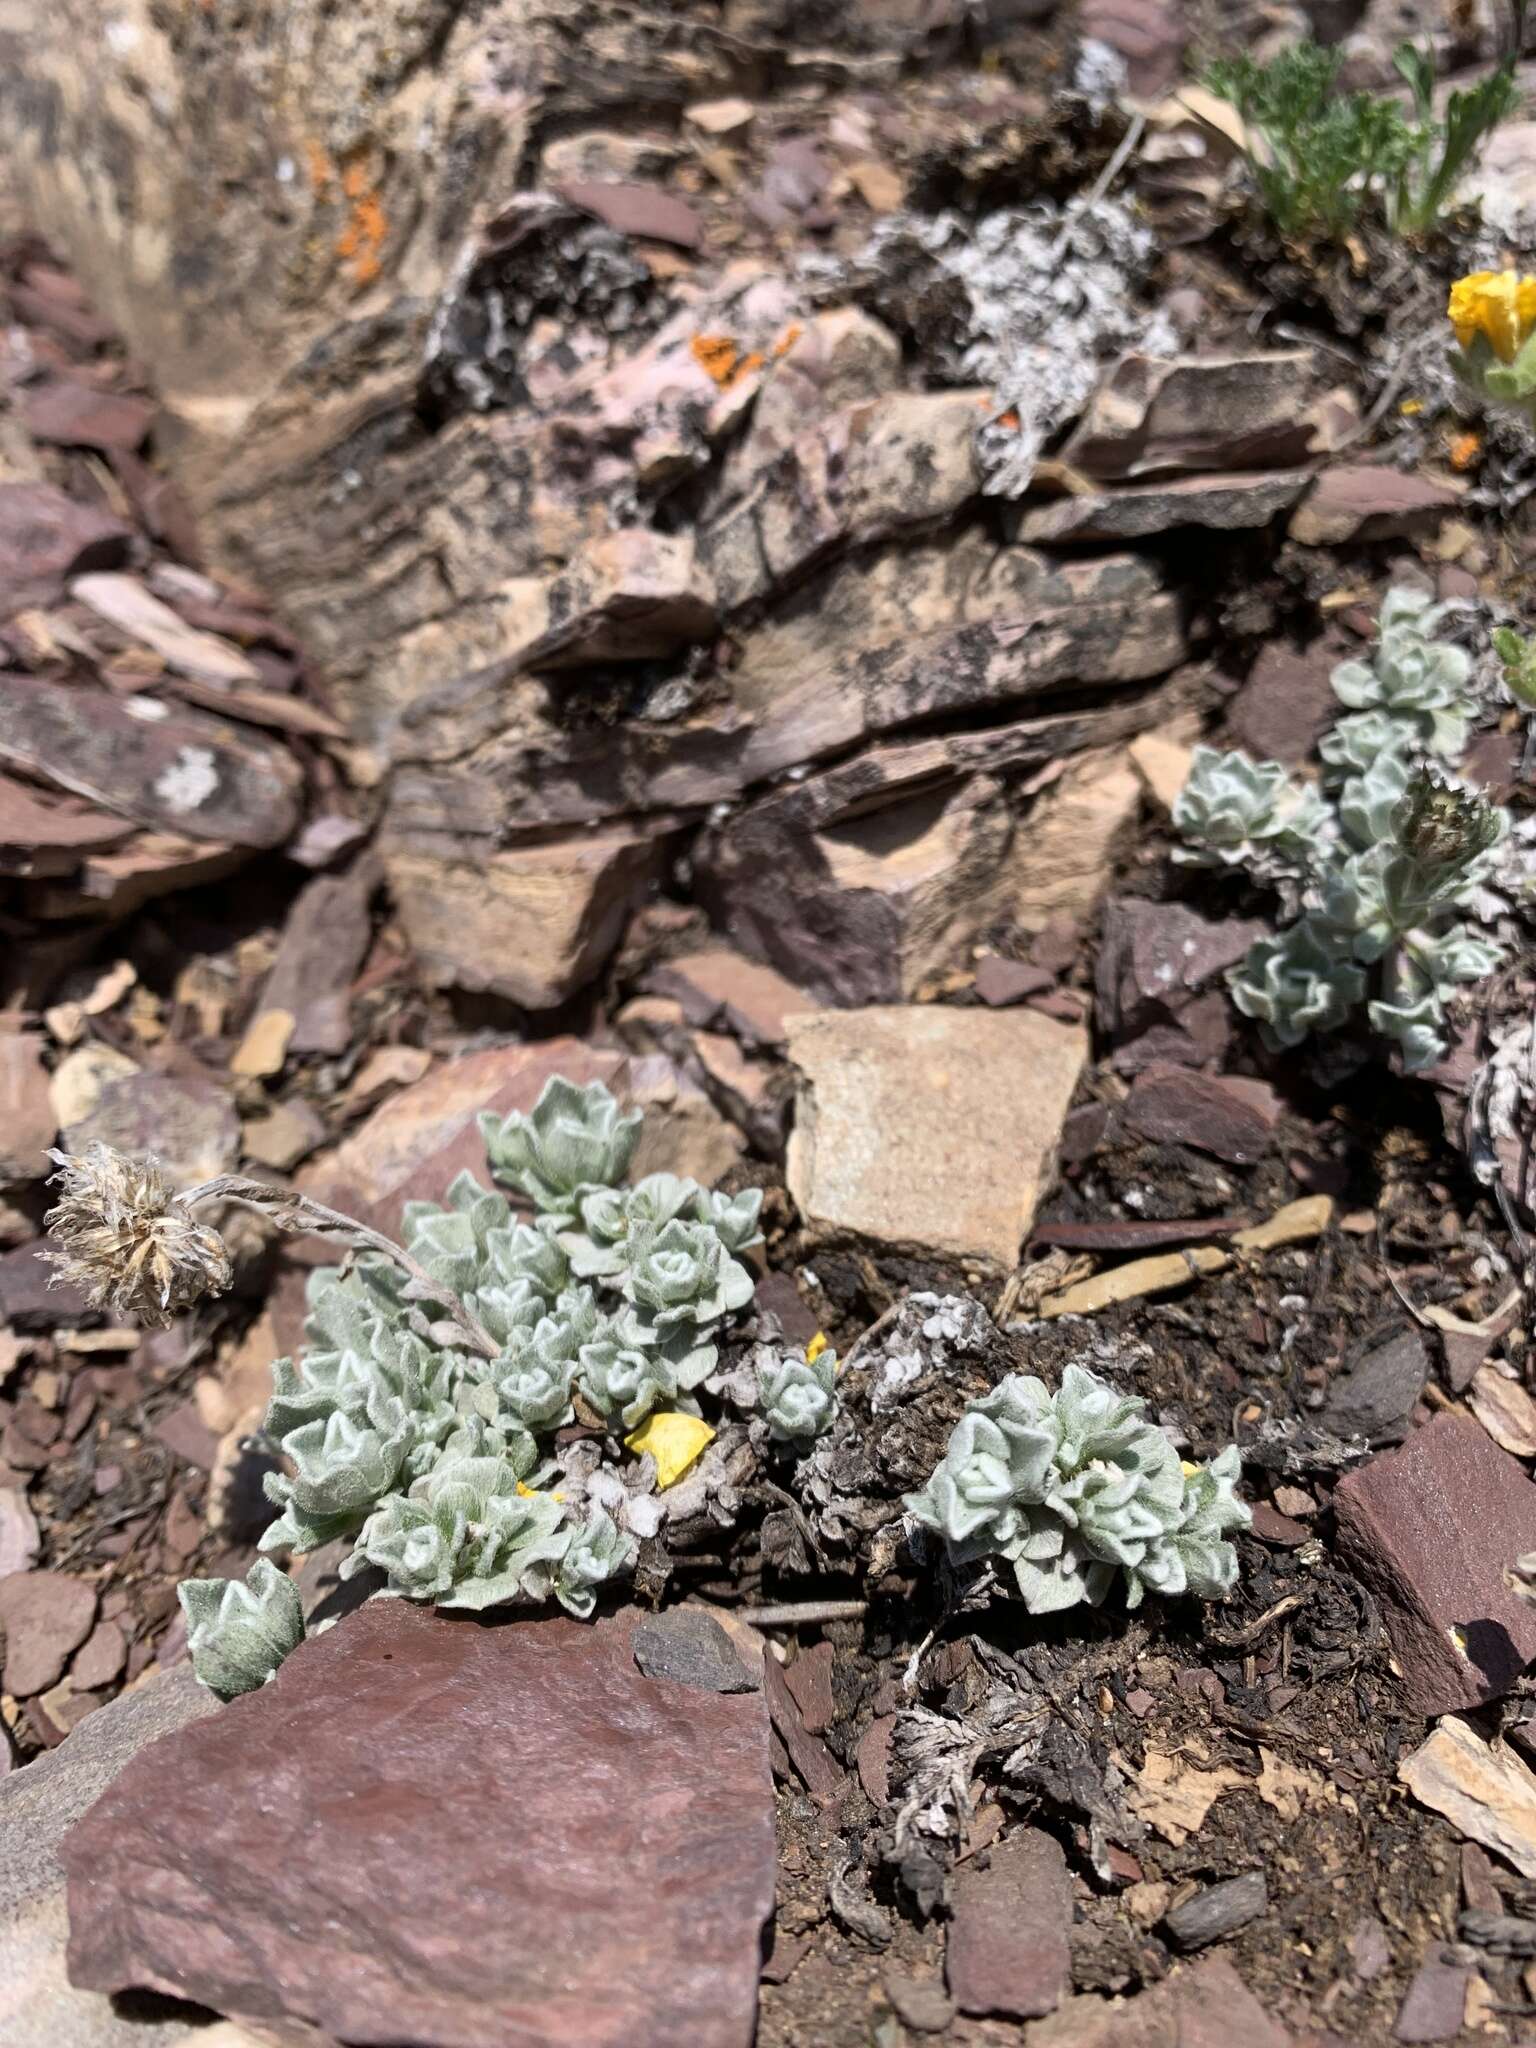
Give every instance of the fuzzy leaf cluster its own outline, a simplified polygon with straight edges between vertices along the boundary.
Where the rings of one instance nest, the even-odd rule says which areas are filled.
[[[461,1172],[440,1203],[408,1203],[401,1227],[406,1249],[426,1278],[413,1280],[381,1255],[312,1275],[301,1361],[277,1360],[265,1429],[283,1463],[265,1484],[281,1514],[261,1540],[264,1550],[309,1549],[340,1536],[355,1541],[345,1571],[379,1568],[391,1593],[469,1609],[554,1598],[575,1614],[590,1614],[598,1585],[633,1564],[635,1541],[598,1508],[581,1521],[542,1482],[544,1449],[581,1403],[610,1425],[604,1456],[622,1457],[621,1436],[657,1408],[692,1407],[691,1393],[715,1368],[721,1331],[753,1298],[753,1280],[737,1254],[758,1241],[759,1191],[725,1198],[679,1176],[657,1174],[623,1188],[639,1132],[639,1113],[623,1113],[607,1088],[549,1081],[531,1113],[480,1119],[494,1176],[533,1204],[533,1219],[517,1214],[505,1193]],[[244,1610],[193,1586],[186,1589],[204,1620],[209,1660]],[[473,1347],[450,1302],[485,1334],[484,1355]]]
[[[836,1378],[838,1363],[836,1352],[824,1344],[814,1357],[808,1352],[787,1354],[758,1366],[759,1402],[771,1436],[776,1442],[804,1446],[828,1432],[837,1416]]]
[[[1268,877],[1301,874],[1313,859],[1318,837],[1329,826],[1328,808],[1315,790],[1292,779],[1278,762],[1256,762],[1244,753],[1199,747],[1193,753],[1189,775],[1175,802],[1172,821],[1188,843],[1175,856],[1186,864],[1235,867]]]
[[[1438,637],[1451,607],[1399,587],[1383,600],[1378,640],[1369,658],[1344,661],[1333,672],[1334,691],[1349,711],[1320,742],[1325,788],[1302,801],[1280,764],[1198,749],[1172,817],[1191,844],[1182,858],[1243,868],[1257,880],[1289,886],[1288,919],[1274,937],[1259,940],[1227,978],[1234,1002],[1273,1047],[1290,1047],[1342,1026],[1363,1006],[1374,1030],[1397,1044],[1408,1072],[1435,1064],[1446,1048],[1446,1003],[1459,985],[1485,977],[1500,959],[1499,947],[1466,918],[1508,826],[1508,816],[1446,780],[1438,764],[1462,751],[1475,707],[1469,688],[1471,661],[1463,649]]]
[[[1145,1417],[1143,1401],[1121,1393],[1082,1368],[1070,1366],[1055,1395],[1033,1376],[1011,1375],[964,1412],[933,1475],[905,1504],[915,1521],[942,1536],[954,1561],[961,1563],[997,1556],[1011,1565],[1020,1594],[1031,1612],[1046,1613],[1105,1598],[1118,1572],[1125,1580],[1128,1606],[1137,1607],[1147,1591],[1215,1598],[1231,1590],[1237,1575],[1237,1555],[1226,1533],[1251,1525],[1251,1512],[1234,1494],[1241,1463],[1234,1446],[1205,1468],[1185,1467],[1169,1435]]]
[[[273,1677],[279,1665],[303,1638],[304,1628],[300,1595],[293,1581],[267,1558],[257,1558],[243,1582],[220,1579],[184,1582],[177,1588],[187,1625],[187,1646],[198,1681],[225,1698],[256,1689]]]

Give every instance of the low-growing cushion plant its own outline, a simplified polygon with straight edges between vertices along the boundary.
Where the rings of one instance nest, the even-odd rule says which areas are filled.
[[[602,1087],[550,1080],[531,1113],[480,1119],[493,1178],[528,1205],[520,1215],[506,1194],[462,1172],[440,1203],[408,1203],[400,1245],[303,1196],[231,1175],[174,1194],[156,1167],[98,1147],[82,1159],[58,1154],[64,1195],[51,1217],[58,1271],[97,1301],[156,1321],[230,1284],[230,1266],[219,1234],[191,1214],[197,1201],[245,1201],[287,1228],[330,1232],[361,1248],[351,1265],[312,1274],[302,1356],[275,1361],[265,1432],[283,1464],[265,1483],[279,1514],[261,1540],[264,1551],[308,1551],[339,1538],[352,1544],[341,1574],[378,1569],[390,1594],[471,1610],[554,1599],[576,1616],[591,1615],[599,1588],[634,1565],[637,1543],[598,1503],[579,1513],[566,1504],[550,1454],[554,1435],[581,1411],[612,1466],[634,1468],[646,1426],[685,1417],[696,1448],[710,1440],[697,1397],[718,1363],[720,1339],[753,1300],[755,1283],[739,1255],[758,1242],[759,1190],[724,1196],[678,1175],[656,1174],[624,1186],[642,1121]],[[261,1559],[244,1582],[191,1581],[180,1588],[197,1675],[224,1695],[263,1684],[302,1635],[297,1592],[283,1572]],[[788,1446],[808,1444],[832,1417],[835,1354],[785,1357],[763,1393],[770,1431]]]
[[[1279,891],[1286,918],[1274,937],[1260,939],[1227,978],[1233,999],[1273,1047],[1289,1047],[1344,1025],[1363,1005],[1372,1028],[1399,1046],[1406,1071],[1419,1071],[1441,1059],[1447,1044],[1446,1004],[1458,986],[1487,976],[1501,958],[1500,944],[1469,916],[1509,828],[1508,814],[1451,781],[1444,766],[1465,744],[1475,705],[1469,692],[1470,660],[1464,650],[1438,636],[1450,608],[1409,589],[1392,589],[1383,601],[1378,639],[1370,657],[1342,662],[1333,671],[1334,692],[1348,711],[1322,740],[1324,794],[1288,776],[1279,764],[1199,747],[1172,816],[1186,843],[1175,857],[1198,865],[1239,868]]]
[[[1138,1606],[1146,1591],[1216,1598],[1232,1590],[1239,1564],[1227,1532],[1251,1526],[1251,1511],[1235,1496],[1240,1454],[1231,1446],[1207,1467],[1184,1464],[1169,1434],[1145,1416],[1145,1405],[1079,1367],[1068,1366],[1057,1394],[1033,1376],[1010,1375],[960,1416],[938,1469],[906,1505],[916,1523],[942,1536],[953,1563],[964,1564],[996,1557],[1011,1566],[1020,1596],[1032,1613],[1052,1613],[1084,1601],[1098,1605],[1123,1573],[1128,1606]]]

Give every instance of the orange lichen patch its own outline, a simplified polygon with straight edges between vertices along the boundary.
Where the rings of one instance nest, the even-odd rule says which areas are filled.
[[[735,343],[728,336],[697,334],[690,340],[690,351],[694,358],[715,383],[723,389],[728,387],[737,369],[739,353]]]
[[[327,154],[318,142],[311,138],[304,143],[308,173],[312,192],[318,197],[323,194],[331,182],[333,175],[333,167]]]
[[[790,323],[772,347],[771,354],[776,361],[792,348],[802,335],[804,329],[800,323]]]
[[[1010,431],[1017,431],[1020,427],[1020,416],[1015,409],[1010,408],[999,415],[995,423],[999,426]]]
[[[1480,434],[1469,430],[1453,437],[1449,447],[1449,459],[1453,470],[1466,471],[1475,466],[1482,452],[1482,440]]]
[[[754,351],[743,357],[729,378],[728,383],[733,385],[742,378],[755,373],[764,367],[766,359],[761,352]]]
[[[387,229],[384,211],[377,187],[371,183],[366,167],[360,162],[353,162],[345,168],[342,179],[343,191],[349,203],[349,219],[336,245],[337,257],[351,265],[354,282],[361,287],[370,283],[380,274],[379,254],[384,244]]]

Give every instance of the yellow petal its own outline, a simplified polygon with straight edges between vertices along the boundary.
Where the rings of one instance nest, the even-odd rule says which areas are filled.
[[[658,1490],[663,1491],[673,1485],[702,1453],[716,1435],[716,1430],[699,1418],[675,1410],[652,1413],[625,1441],[627,1448],[638,1454],[650,1453],[656,1461]]]
[[[808,1364],[813,1364],[827,1347],[828,1341],[826,1334],[818,1330],[805,1348],[805,1357]]]
[[[1511,270],[1473,273],[1452,283],[1446,311],[1462,348],[1467,348],[1479,333],[1485,336],[1495,354],[1506,363],[1512,361],[1536,324],[1536,277],[1523,276]]]

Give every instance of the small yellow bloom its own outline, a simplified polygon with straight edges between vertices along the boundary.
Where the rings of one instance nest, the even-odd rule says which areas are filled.
[[[805,1357],[808,1364],[813,1364],[827,1347],[828,1341],[826,1334],[818,1330],[806,1346]]]
[[[658,1491],[664,1491],[677,1481],[714,1439],[716,1431],[699,1418],[677,1411],[654,1412],[625,1440],[627,1448],[639,1455],[649,1452],[656,1461]]]
[[[1536,276],[1521,275],[1513,270],[1473,273],[1452,284],[1447,312],[1460,346],[1466,350],[1479,333],[1485,336],[1495,354],[1505,363],[1511,363],[1536,326]]]

